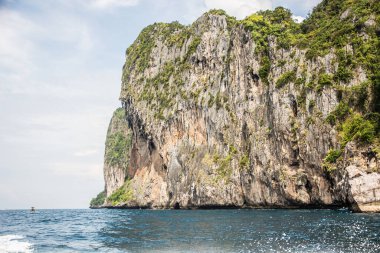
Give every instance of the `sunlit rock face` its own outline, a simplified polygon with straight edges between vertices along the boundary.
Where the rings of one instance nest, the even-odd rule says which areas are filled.
[[[183,26],[177,23],[152,25],[144,29],[133,45],[127,50],[126,63],[123,68],[121,99],[125,115],[123,123],[113,118],[110,125],[109,134],[121,130],[128,140],[124,158],[128,160],[126,166],[105,164],[106,193],[108,197],[118,189],[122,189],[125,197],[123,201],[107,201],[105,206],[163,208],[254,207],[310,207],[351,206],[360,211],[379,211],[379,166],[377,158],[364,155],[356,149],[351,152],[350,160],[346,157],[351,147],[346,146],[338,161],[326,165],[324,159],[330,150],[343,149],[338,126],[327,122],[342,100],[342,94],[336,86],[319,82],[321,74],[327,79],[339,70],[338,55],[334,49],[322,56],[309,58],[307,49],[292,45],[286,46],[275,36],[267,35],[264,48],[254,35],[255,31],[221,13],[214,11],[205,14],[190,26]],[[339,83],[339,87],[351,88],[368,80],[367,73],[359,63],[354,68],[348,81]],[[353,48],[348,44],[345,50],[349,55]],[[368,144],[365,149],[374,147]]]
[[[107,135],[105,148],[104,167],[104,175],[106,196],[108,197],[119,188],[124,184],[127,173],[127,168],[128,168],[131,137],[131,131],[125,119],[125,114],[123,109],[119,107],[114,113],[109,125]]]

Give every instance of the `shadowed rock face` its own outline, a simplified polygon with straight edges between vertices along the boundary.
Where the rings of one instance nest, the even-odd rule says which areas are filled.
[[[367,162],[351,163],[363,155],[357,150],[351,152],[352,159],[337,165],[337,170],[328,174],[322,167],[323,159],[329,150],[340,147],[336,128],[325,122],[326,118],[337,106],[340,100],[338,91],[331,86],[324,87],[322,91],[309,88],[295,80],[303,78],[305,83],[309,83],[322,71],[331,75],[337,70],[336,55],[333,50],[324,56],[309,61],[305,55],[307,51],[292,47],[286,49],[279,47],[275,37],[268,36],[268,55],[271,65],[267,79],[261,77],[263,55],[256,52],[257,43],[242,25],[231,27],[225,15],[206,13],[189,27],[156,24],[145,29],[127,52],[127,61],[123,69],[121,99],[125,113],[125,121],[121,131],[132,138],[126,151],[129,163],[126,167],[104,165],[107,196],[123,185],[125,178],[129,178],[128,191],[132,192],[132,198],[122,203],[118,203],[118,207],[176,208],[213,207],[317,207],[353,205],[362,211],[379,211],[379,164],[375,158]],[[367,81],[366,72],[358,64],[347,87]],[[109,133],[113,131],[118,123],[112,118]],[[279,86],[284,75],[295,76]],[[349,150],[349,144],[345,151],[345,157]],[[136,59],[134,50],[140,54]],[[172,29],[170,33],[165,33],[166,29]]]

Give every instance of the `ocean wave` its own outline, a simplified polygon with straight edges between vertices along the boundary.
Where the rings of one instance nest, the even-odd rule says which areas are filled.
[[[20,241],[20,240],[24,239],[24,237],[19,235],[4,235],[0,236],[0,253],[14,253],[18,252],[27,253],[33,252],[33,246],[30,242]]]

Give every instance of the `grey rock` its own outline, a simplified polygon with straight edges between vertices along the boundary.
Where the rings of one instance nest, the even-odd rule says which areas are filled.
[[[378,173],[368,173],[356,165],[347,164],[332,176],[326,175],[321,165],[328,150],[339,147],[336,129],[325,122],[325,118],[336,108],[338,101],[336,90],[326,86],[320,93],[297,84],[292,80],[281,88],[276,87],[276,82],[284,73],[295,71],[297,79],[303,75],[308,83],[322,68],[329,74],[337,70],[336,56],[333,50],[329,54],[311,61],[305,58],[306,51],[295,48],[285,49],[279,48],[274,37],[269,40],[271,67],[267,85],[259,76],[261,57],[255,53],[256,44],[250,33],[243,28],[229,29],[226,17],[207,13],[200,18],[191,26],[193,33],[180,46],[168,45],[161,36],[152,37],[154,44],[147,67],[142,72],[133,67],[124,69],[121,98],[132,135],[132,142],[129,156],[130,160],[126,174],[131,178],[134,199],[122,205],[156,208],[184,208],[226,206],[273,207],[324,206],[343,206],[349,201],[353,204],[358,203],[363,211],[369,210],[362,206],[378,201]],[[149,84],[150,80],[161,73],[169,62],[173,64],[175,70],[183,63],[184,69],[170,76],[167,83]],[[107,195],[121,184],[111,176],[121,180],[123,174],[116,169],[105,166]],[[367,80],[365,73],[359,66],[349,84],[341,84],[351,86]],[[201,41],[190,56],[186,56],[197,35]],[[346,150],[345,157],[357,157],[358,153],[354,150]],[[370,160],[371,169],[379,166]],[[145,100],[142,94],[146,94],[151,97]],[[286,61],[286,65],[280,65],[279,61]]]

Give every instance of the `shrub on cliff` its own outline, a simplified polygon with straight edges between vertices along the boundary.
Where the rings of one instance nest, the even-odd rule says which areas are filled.
[[[112,195],[107,198],[107,202],[111,202],[112,205],[115,206],[129,201],[133,199],[133,190],[131,187],[131,182],[132,181],[128,180],[123,184],[125,185],[122,186],[113,193],[112,194]]]
[[[276,88],[281,88],[287,84],[291,82],[294,82],[296,78],[296,72],[294,71],[289,71],[280,76],[276,83]]]
[[[106,197],[106,195],[105,191],[103,191],[99,193],[96,197],[92,199],[90,203],[90,207],[97,207],[101,206],[104,202]]]
[[[354,114],[353,117],[349,117],[344,123],[343,122],[341,135],[342,141],[343,146],[347,144],[350,140],[355,140],[360,143],[364,144],[368,144],[372,143],[375,137],[376,133],[376,129],[379,122],[364,119],[360,114]]]
[[[127,138],[123,133],[119,132],[115,132],[117,133],[112,134],[107,137],[106,148],[105,160],[109,165],[114,166],[120,166],[124,168],[126,168],[128,163],[128,152],[130,148],[131,144],[131,136],[127,136]]]

